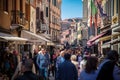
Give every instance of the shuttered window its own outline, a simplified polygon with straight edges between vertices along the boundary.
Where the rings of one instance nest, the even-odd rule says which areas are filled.
[[[3,10],[7,12],[8,12],[8,0],[3,0]]]
[[[46,17],[48,17],[48,7],[46,7]]]

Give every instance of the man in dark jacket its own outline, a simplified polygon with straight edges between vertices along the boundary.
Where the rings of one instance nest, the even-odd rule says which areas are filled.
[[[113,50],[112,50],[108,52],[106,57],[104,61],[102,62],[98,68],[98,70],[99,72],[96,80],[114,80],[114,76],[113,75],[114,68],[118,60],[119,56],[117,51]]]
[[[30,59],[26,59],[28,60],[24,60],[26,61],[22,63],[22,65],[21,69],[23,73],[23,75],[17,77],[15,80],[39,80],[39,77],[35,74],[32,72],[33,61]]]
[[[57,79],[58,80],[78,80],[78,74],[77,70],[75,66],[70,60],[71,55],[67,53],[64,55],[65,61],[58,66]]]

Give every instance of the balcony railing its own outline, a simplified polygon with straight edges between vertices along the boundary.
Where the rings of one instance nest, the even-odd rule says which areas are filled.
[[[25,20],[24,13],[20,12],[22,11],[16,10],[12,10],[11,13],[11,25],[25,25]]]

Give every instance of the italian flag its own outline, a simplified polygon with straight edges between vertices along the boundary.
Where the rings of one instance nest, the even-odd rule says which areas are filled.
[[[97,8],[95,4],[94,0],[90,0],[89,5],[88,3],[89,6],[88,7],[89,11],[88,9],[89,12],[88,13],[89,19],[88,24],[90,25],[87,25],[91,27],[93,22],[95,23],[95,26],[97,26]]]

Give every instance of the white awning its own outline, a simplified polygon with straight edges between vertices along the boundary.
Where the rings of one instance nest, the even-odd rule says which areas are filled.
[[[28,41],[41,42],[52,42],[50,40],[46,39],[46,38],[36,34],[29,31],[23,30],[22,29],[21,36],[28,39],[30,40]]]
[[[8,34],[4,33],[0,33],[0,38],[4,40],[11,41],[19,41],[19,42],[23,41],[27,41],[29,39],[18,37]]]
[[[9,37],[5,36],[5,37],[0,36],[2,38],[9,41],[27,41],[28,39],[17,37]]]

